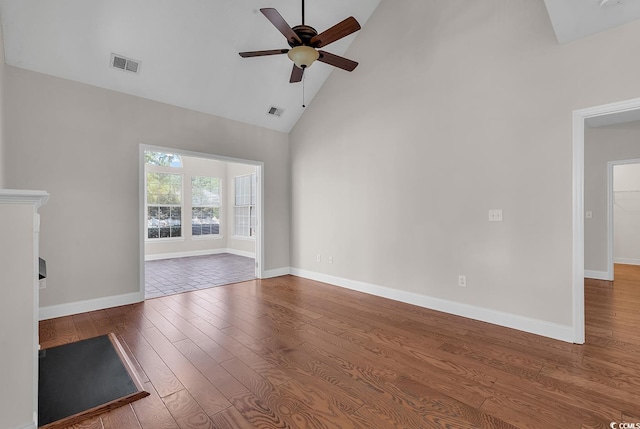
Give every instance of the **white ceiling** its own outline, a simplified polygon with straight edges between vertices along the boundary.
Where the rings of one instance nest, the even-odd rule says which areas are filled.
[[[150,99],[283,132],[289,132],[303,113],[302,83],[289,84],[292,62],[284,55],[242,59],[237,52],[244,51],[287,48],[286,40],[258,10],[264,7],[275,7],[292,27],[301,23],[301,1],[295,0],[0,0],[6,64]],[[607,6],[600,8],[600,0],[545,0],[558,41],[564,43],[640,18],[640,0],[610,0]],[[349,16],[354,16],[363,27],[381,0],[306,0],[306,22],[320,32]],[[308,105],[331,73],[348,73],[317,61],[305,74],[305,101]],[[128,73],[109,67],[112,52],[141,61],[140,74]],[[329,51],[342,56],[360,31],[324,48]],[[266,115],[270,105],[285,109],[281,117]],[[356,79],[361,71],[372,64],[362,64],[348,77]],[[358,62],[356,54],[346,56]]]
[[[243,51],[288,48],[286,39],[258,10],[264,7],[275,7],[291,26],[301,25],[301,0],[0,0],[6,64],[187,108],[288,133],[302,113],[302,83],[290,84],[289,80],[293,63],[284,55],[243,59],[237,53]],[[349,16],[354,16],[363,27],[381,0],[306,0],[306,23],[321,32]],[[316,61],[305,73],[305,100],[310,102],[334,68]],[[141,61],[139,75],[124,72],[109,66],[111,52]],[[358,32],[322,49],[342,56]],[[272,105],[283,108],[285,112],[278,118],[265,114]],[[337,68],[334,73],[349,73]]]
[[[635,20],[640,18],[640,0],[544,0],[559,43],[564,44]]]

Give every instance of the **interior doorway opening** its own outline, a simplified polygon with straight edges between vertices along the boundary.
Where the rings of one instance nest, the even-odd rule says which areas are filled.
[[[262,194],[260,185],[262,181],[262,163],[252,161],[186,151],[178,149],[141,145],[140,150],[140,267],[140,288],[146,299],[175,294],[249,280],[262,277]]]
[[[572,253],[573,257],[572,272],[572,296],[573,342],[582,345],[585,341],[585,199],[585,129],[588,121],[594,122],[620,123],[640,120],[640,98],[597,106],[573,111],[573,190]]]

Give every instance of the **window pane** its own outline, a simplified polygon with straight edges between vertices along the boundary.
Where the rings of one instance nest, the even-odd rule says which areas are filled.
[[[219,179],[214,177],[206,177],[194,176],[192,179],[192,205],[197,206],[219,206],[220,200]]]
[[[145,163],[149,165],[159,166],[182,167],[182,163],[181,158],[179,155],[168,153],[145,151]]]
[[[181,198],[182,190],[181,181],[182,179],[180,174],[173,174],[149,172],[147,175],[147,204],[181,204]]]
[[[249,236],[250,226],[250,216],[249,207],[236,207],[235,212],[235,235],[242,236]]]

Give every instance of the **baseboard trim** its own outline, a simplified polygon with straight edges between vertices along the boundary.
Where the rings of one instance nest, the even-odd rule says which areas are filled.
[[[225,253],[233,254],[239,256],[255,259],[255,252],[250,252],[227,248]]]
[[[294,268],[290,268],[290,274],[296,276],[322,282],[341,287],[422,307],[514,329],[563,341],[573,343],[574,335],[573,327],[488,309],[414,293],[347,279],[310,271]]]
[[[227,248],[222,248],[220,249],[210,249],[191,251],[169,253],[157,254],[145,254],[145,261],[149,261],[169,259],[188,257],[213,255],[216,254],[227,253]]]
[[[615,258],[614,261],[614,263],[629,265],[640,265],[640,259],[635,259],[619,258]]]
[[[150,261],[170,259],[187,257],[202,256],[221,254],[227,253],[251,258],[255,259],[255,253],[251,252],[247,252],[239,250],[227,248],[221,248],[217,249],[207,249],[203,250],[179,252],[158,254],[145,255],[145,261]]]
[[[584,277],[586,278],[599,280],[603,280],[607,281],[611,280],[607,271],[585,270],[584,271]]]
[[[290,268],[288,267],[284,267],[282,268],[269,270],[265,270],[263,274],[263,278],[266,279],[271,278],[278,277],[290,274]]]
[[[132,293],[112,296],[62,304],[43,307],[39,308],[39,320],[44,320],[77,314],[136,303],[144,301],[144,292],[136,292]]]

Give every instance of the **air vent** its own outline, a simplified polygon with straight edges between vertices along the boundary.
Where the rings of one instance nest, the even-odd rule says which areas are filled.
[[[111,61],[110,63],[111,67],[138,74],[140,67],[140,61],[131,59],[117,54],[111,53]]]
[[[284,110],[284,109],[273,106],[271,106],[267,112],[267,114],[272,116],[279,117],[283,114]]]

